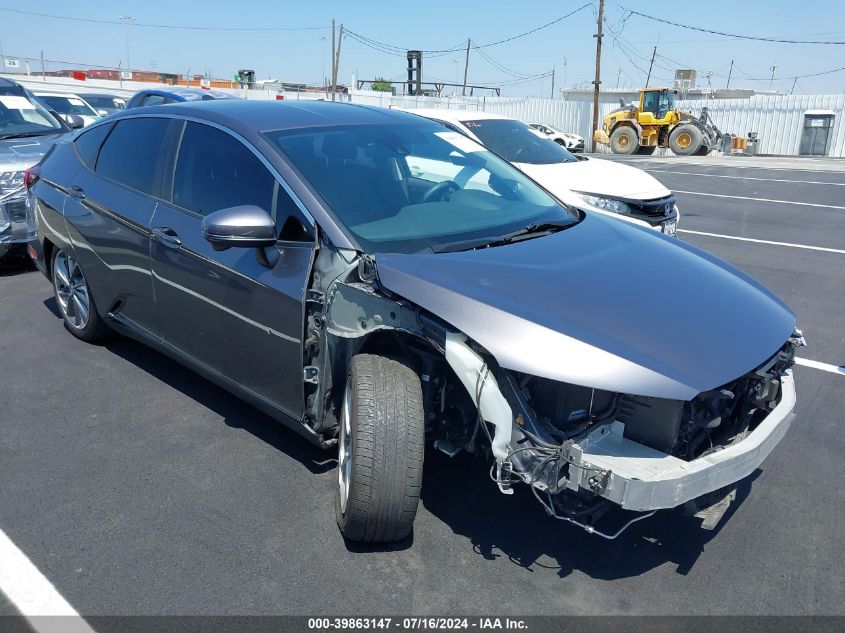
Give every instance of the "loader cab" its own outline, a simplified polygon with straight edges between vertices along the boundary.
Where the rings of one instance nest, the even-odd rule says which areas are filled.
[[[663,123],[668,114],[676,108],[676,95],[675,91],[663,88],[664,89],[646,89],[641,91],[639,106],[641,124],[648,124]]]

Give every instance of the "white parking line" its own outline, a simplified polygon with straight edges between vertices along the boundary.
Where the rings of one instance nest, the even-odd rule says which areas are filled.
[[[720,234],[684,229],[677,229],[677,232],[712,237],[763,244],[803,249],[841,254],[845,254],[845,250],[839,249],[775,241]]]
[[[70,631],[74,633],[94,633],[94,631],[20,549],[0,529],[0,590],[38,633],[55,633],[59,631]],[[59,619],[40,616],[66,616]]]
[[[662,169],[644,168],[647,172],[653,172],[682,175],[733,179],[759,181],[804,184],[839,186],[845,186],[845,182],[841,183],[826,182],[820,181],[800,180],[796,180],[772,178],[766,178],[728,175],[699,173],[691,172],[675,171]]]
[[[796,364],[832,373],[845,376],[845,366],[837,366],[808,359],[796,357],[795,362]]]
[[[751,196],[740,196],[700,192],[674,190],[674,193],[678,193],[692,195],[697,195],[713,197],[735,199],[784,204],[832,209],[841,210],[845,210],[845,206],[839,206],[824,204],[802,202],[760,198]]]

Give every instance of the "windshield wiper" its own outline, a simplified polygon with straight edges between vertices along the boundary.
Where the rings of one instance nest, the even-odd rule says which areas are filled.
[[[568,219],[566,220],[550,220],[531,223],[522,228],[506,234],[498,236],[463,240],[430,246],[433,253],[442,253],[466,251],[503,245],[545,235],[556,232],[577,224],[577,220]]]
[[[0,135],[0,140],[4,140],[8,139],[34,137],[38,136],[45,135],[52,131],[45,130],[45,131],[32,132],[16,133]]]

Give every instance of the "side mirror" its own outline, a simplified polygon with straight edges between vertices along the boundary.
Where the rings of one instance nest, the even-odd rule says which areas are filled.
[[[276,243],[275,223],[268,213],[256,205],[244,205],[227,208],[214,212],[203,218],[201,227],[203,238],[212,244],[215,250],[224,250],[230,247],[261,247],[270,246]]]
[[[85,123],[81,116],[73,114],[66,114],[62,115],[68,124],[72,129],[80,129],[84,127]]]

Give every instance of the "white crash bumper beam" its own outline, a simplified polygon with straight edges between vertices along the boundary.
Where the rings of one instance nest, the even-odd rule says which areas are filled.
[[[624,425],[618,422],[601,427],[571,447],[569,454],[570,468],[568,487],[574,490],[579,488],[596,492],[624,509],[640,511],[674,508],[688,501],[742,480],[755,471],[781,440],[790,426],[796,401],[794,381],[790,370],[781,377],[781,400],[772,412],[742,441],[691,461],[685,461],[629,440],[623,437]]]

